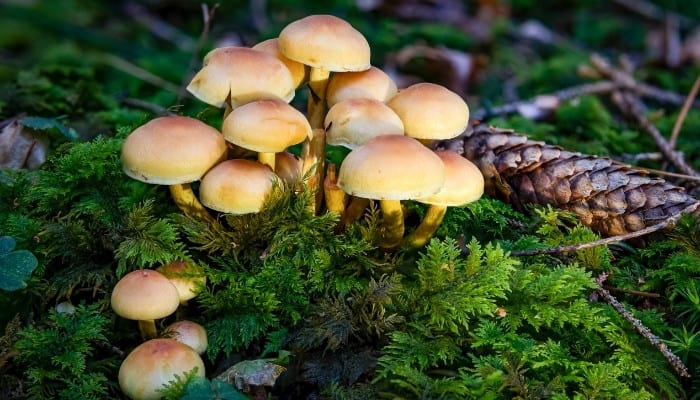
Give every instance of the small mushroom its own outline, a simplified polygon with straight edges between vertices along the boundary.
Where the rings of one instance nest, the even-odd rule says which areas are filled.
[[[146,183],[168,185],[174,201],[184,213],[206,219],[211,218],[192,191],[191,182],[199,180],[210,168],[225,158],[227,150],[226,141],[217,130],[194,118],[178,116],[168,116],[154,119],[137,128],[124,141],[121,154],[124,172],[132,178]]]
[[[175,322],[164,329],[164,336],[174,339],[191,347],[200,355],[204,353],[208,345],[207,333],[204,327],[195,322],[187,320],[181,320],[176,322]]]
[[[363,198],[379,200],[383,221],[383,231],[379,246],[386,248],[392,248],[398,246],[403,238],[404,230],[403,210],[399,201],[426,197],[437,193],[445,182],[445,166],[437,155],[414,139],[399,135],[385,135],[376,137],[351,151],[346,157],[341,165],[337,184],[348,194]]]
[[[308,79],[309,71],[309,67],[303,64],[288,58],[279,51],[277,38],[273,38],[261,42],[253,46],[252,49],[265,52],[274,56],[284,63],[292,74],[295,87],[298,88],[304,84],[305,84]]]
[[[157,333],[154,320],[166,317],[175,312],[180,303],[180,298],[176,287],[162,274],[154,270],[144,269],[133,271],[125,275],[117,282],[111,294],[111,307],[118,315],[124,318],[138,321],[142,337],[147,338],[155,337]]]
[[[206,283],[206,277],[200,267],[192,265],[180,260],[174,260],[155,269],[165,276],[176,288],[178,292],[181,305],[186,305],[187,301],[195,297],[199,291]]]
[[[344,100],[358,98],[368,98],[377,100],[381,102],[386,102],[397,93],[397,86],[390,76],[380,69],[374,66],[364,71],[348,72],[339,72],[334,74],[330,77],[327,89],[327,101],[328,107],[332,107],[339,102]]]
[[[199,354],[189,346],[176,340],[167,338],[158,338],[146,341],[132,350],[121,364],[118,374],[118,380],[121,390],[130,398],[136,400],[157,400],[162,398],[162,393],[158,391],[165,385],[176,379],[176,376],[182,376],[196,368],[195,376],[205,377],[205,366]]]
[[[221,212],[235,214],[243,214],[259,212],[268,196],[272,191],[275,184],[279,179],[269,167],[256,161],[241,159],[233,159],[222,162],[208,172],[202,180],[200,187],[200,197],[203,204],[207,207]]]
[[[342,100],[332,106],[325,117],[326,135],[326,142],[331,145],[339,145],[352,149],[379,135],[404,135],[403,123],[397,114],[385,104],[375,99],[361,98]]]
[[[441,223],[446,213],[448,206],[462,206],[477,200],[484,194],[484,178],[479,169],[470,161],[455,152],[447,150],[435,151],[445,165],[445,185],[434,195],[416,199],[418,201],[429,205],[425,215],[418,227],[404,239],[408,244],[415,248],[424,246],[433,235]]]

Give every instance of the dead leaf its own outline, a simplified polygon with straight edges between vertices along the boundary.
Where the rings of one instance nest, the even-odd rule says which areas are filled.
[[[22,116],[18,116],[0,123],[1,130],[0,133],[0,168],[17,169],[27,168],[30,169],[36,169],[45,162],[48,148],[48,137],[43,133],[24,127],[21,123]]]

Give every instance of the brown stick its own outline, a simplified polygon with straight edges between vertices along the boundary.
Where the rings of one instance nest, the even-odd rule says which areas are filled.
[[[671,135],[668,142],[671,149],[674,148],[682,125],[686,117],[689,110],[698,94],[698,90],[700,89],[700,74],[696,79],[685,102],[684,103],[674,124]]]
[[[615,287],[605,286],[604,288],[612,292],[618,292],[639,296],[644,297],[655,298],[659,298],[661,294],[641,291],[628,289],[619,288]]]
[[[609,304],[625,319],[634,327],[637,332],[645,338],[660,351],[677,373],[682,377],[690,377],[688,370],[680,358],[671,351],[662,340],[652,333],[650,329],[644,326],[642,322],[631,314],[615,297],[611,295],[609,291],[603,288],[602,284],[607,278],[607,273],[601,273],[596,280],[598,286],[597,291],[604,300]]]

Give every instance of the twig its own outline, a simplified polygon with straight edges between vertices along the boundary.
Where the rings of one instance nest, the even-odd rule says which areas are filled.
[[[128,15],[143,26],[152,32],[155,36],[168,41],[174,44],[183,51],[191,51],[195,44],[194,40],[174,27],[156,16],[149,13],[146,7],[135,2],[130,1],[125,4],[125,10]]]
[[[650,329],[645,326],[642,322],[631,314],[615,297],[611,295],[609,291],[603,288],[602,284],[607,279],[608,273],[601,273],[596,280],[598,286],[597,291],[604,300],[609,304],[625,319],[634,327],[637,332],[645,338],[660,351],[677,373],[682,377],[690,377],[688,370],[681,359],[670,350],[662,340],[652,333]]]
[[[632,91],[643,97],[647,97],[655,99],[662,102],[679,106],[685,103],[687,98],[677,93],[665,90],[642,82],[638,82],[631,74],[621,69],[613,67],[605,58],[597,54],[592,54],[590,60],[593,67],[601,74],[619,85],[619,86]],[[696,101],[692,105],[696,107],[700,106],[700,102]]]
[[[153,85],[174,93],[178,93],[179,87],[171,82],[167,81],[156,75],[124,59],[109,53],[100,53],[97,58],[106,64]]]
[[[653,298],[659,298],[661,294],[641,291],[614,287],[605,286],[604,288],[612,292],[620,292],[628,294],[637,295],[637,296]]]
[[[178,96],[176,103],[179,104],[187,93],[186,88],[192,77],[192,71],[194,67],[199,61],[200,57],[200,53],[207,39],[215,13],[219,5],[218,3],[214,4],[210,9],[207,4],[203,3],[201,6],[202,11],[203,25],[202,30],[196,44],[193,49],[191,57],[188,66],[186,75],[177,92]]]
[[[678,19],[679,23],[686,27],[694,26],[697,22],[682,15],[665,10],[650,2],[645,0],[613,0],[613,2],[646,18],[659,21],[664,21],[666,17],[670,15]]]
[[[700,89],[700,74],[696,79],[683,105],[675,122],[673,127],[672,132],[668,141],[669,146],[672,150],[675,146],[680,130],[689,110],[698,94],[698,90]]]
[[[514,256],[529,256],[547,254],[557,254],[586,249],[618,242],[646,235],[658,231],[674,224],[685,214],[696,210],[700,203],[693,203],[685,209],[661,222],[636,231],[588,242],[543,249],[516,251],[510,253]]]
[[[613,101],[628,117],[632,117],[653,139],[666,159],[670,161],[678,170],[687,175],[696,177],[700,177],[700,174],[687,164],[683,158],[682,153],[674,152],[666,140],[657,129],[644,114],[644,106],[640,99],[635,95],[627,91],[615,91],[612,97]]]

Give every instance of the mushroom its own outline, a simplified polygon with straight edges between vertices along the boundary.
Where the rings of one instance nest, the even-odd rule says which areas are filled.
[[[197,294],[206,283],[206,277],[200,267],[192,265],[180,260],[174,260],[155,269],[165,276],[177,289],[179,297],[180,305],[186,305],[187,301],[195,297]]]
[[[273,171],[275,167],[275,153],[285,151],[288,147],[310,138],[312,134],[311,128],[305,116],[286,102],[278,99],[262,100],[250,102],[235,109],[223,120],[222,131],[223,135],[226,140],[243,148],[258,152],[258,160],[262,163],[268,165]]]
[[[482,173],[472,162],[460,155],[450,150],[441,150],[435,152],[445,165],[445,182],[440,191],[433,195],[416,199],[418,201],[429,205],[425,215],[417,228],[405,238],[405,242],[414,247],[423,247],[433,235],[442,221],[448,206],[462,206],[477,200],[484,194],[484,179]]]
[[[295,87],[298,88],[308,81],[309,69],[306,65],[290,59],[285,56],[279,51],[277,38],[273,38],[261,42],[253,46],[252,49],[265,52],[274,56],[284,63],[291,73],[292,75]]]
[[[125,275],[117,282],[111,294],[111,307],[118,315],[124,318],[138,321],[140,331],[143,338],[155,337],[157,333],[154,320],[166,317],[175,312],[180,303],[180,299],[177,288],[162,274],[154,270],[144,269],[133,271]]]
[[[427,146],[432,140],[444,140],[453,138],[465,131],[469,118],[469,109],[466,103],[459,95],[440,85],[424,82],[415,84],[401,90],[387,102],[388,106],[394,110],[404,123],[405,135],[418,139]]]
[[[189,346],[201,355],[206,351],[208,344],[207,332],[203,326],[195,322],[187,320],[181,320],[173,323],[164,329],[164,336],[174,339]]]
[[[302,162],[299,157],[288,151],[285,151],[276,153],[275,158],[275,172],[282,180],[286,184],[292,185],[297,183],[301,180],[302,166]]]
[[[137,128],[124,141],[121,154],[124,172],[132,178],[146,183],[168,185],[173,199],[178,207],[187,214],[194,215],[204,219],[212,218],[198,201],[191,188],[191,182],[199,180],[210,168],[225,158],[227,150],[226,142],[220,133],[215,129],[196,119],[182,116],[168,116],[156,118]]]
[[[135,400],[154,400],[161,399],[163,394],[158,391],[166,384],[172,381],[178,376],[183,376],[196,368],[195,377],[205,377],[205,367],[203,361],[197,352],[189,346],[174,339],[166,338],[158,338],[146,341],[132,350],[121,364],[118,374],[118,380],[121,390],[129,397]]]
[[[404,232],[403,214],[400,201],[425,197],[437,193],[444,183],[445,177],[445,167],[442,161],[434,152],[422,145],[416,140],[405,136],[395,135],[376,136],[350,152],[341,165],[337,184],[347,193],[354,196],[379,200],[383,221],[383,231],[379,246],[386,248],[392,248],[400,245]]]
[[[329,81],[326,94],[328,107],[331,107],[340,101],[355,98],[369,98],[377,100],[381,102],[386,102],[397,93],[397,86],[390,76],[380,69],[372,65],[369,69],[363,71],[351,72],[341,72],[333,74]]]
[[[277,98],[289,102],[294,96],[295,84],[292,74],[285,64],[276,57],[266,52],[243,47],[230,46],[213,49],[204,57],[202,69],[196,74],[188,85],[187,90],[198,99],[208,104],[218,107],[226,107],[225,117],[233,109],[239,106],[255,100]]]
[[[207,207],[224,213],[239,214],[255,213],[260,211],[267,197],[272,191],[275,184],[279,179],[269,167],[256,161],[241,159],[233,159],[222,162],[210,170],[202,180],[200,187],[200,197],[203,204]]]
[[[370,68],[370,47],[364,36],[347,22],[333,15],[311,15],[288,24],[280,33],[278,39],[278,49],[284,56],[301,63],[310,66],[309,83],[310,94],[307,109],[308,118],[312,129],[322,129],[326,110],[326,90],[330,72],[362,71]],[[316,194],[315,210],[321,202],[322,191],[318,187],[323,181],[325,154],[325,136],[322,130],[312,138],[304,142],[302,152],[304,176],[312,176],[308,172],[315,168],[314,177],[307,182],[308,187]]]
[[[339,145],[352,149],[379,135],[404,135],[403,123],[397,114],[385,104],[375,99],[363,98],[355,98],[341,101],[332,106],[325,117],[326,137],[326,143],[333,145]]]

